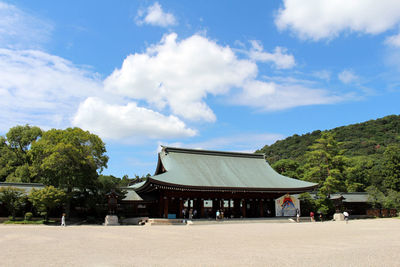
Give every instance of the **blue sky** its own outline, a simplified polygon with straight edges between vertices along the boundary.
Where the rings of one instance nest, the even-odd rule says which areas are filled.
[[[97,134],[105,141],[110,161],[104,173],[118,176],[151,173],[155,170],[159,144],[193,148],[250,152],[288,136],[355,123],[399,113],[400,87],[400,2],[389,0],[376,1],[372,0],[336,1],[322,0],[250,1],[245,4],[241,1],[6,1],[0,1],[0,134],[5,134],[10,127],[21,124],[37,125],[44,129],[73,127],[77,126]]]

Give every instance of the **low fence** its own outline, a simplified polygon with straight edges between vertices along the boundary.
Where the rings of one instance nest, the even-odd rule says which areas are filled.
[[[368,216],[379,217],[394,217],[398,216],[397,210],[395,209],[369,209],[367,210],[367,214]]]

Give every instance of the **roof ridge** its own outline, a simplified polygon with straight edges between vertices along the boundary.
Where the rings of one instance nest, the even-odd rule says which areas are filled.
[[[9,185],[15,185],[30,186],[46,186],[42,183],[31,183],[15,182],[0,182],[0,185],[6,186]]]
[[[223,156],[237,157],[250,158],[257,158],[264,159],[264,154],[259,153],[255,153],[235,152],[220,151],[212,150],[206,150],[196,149],[182,148],[163,146],[161,144],[162,150],[166,153],[173,152],[178,153],[197,154],[202,155]]]

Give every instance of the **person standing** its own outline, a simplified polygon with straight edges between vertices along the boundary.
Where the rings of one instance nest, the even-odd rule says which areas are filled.
[[[220,212],[218,209],[216,212],[216,220],[218,220],[220,216]]]
[[[61,222],[61,226],[65,226],[64,227],[66,226],[66,221],[65,223],[66,217],[65,219],[66,214],[64,212],[62,215]]]
[[[194,209],[193,214],[193,218],[197,218],[197,211],[198,210]]]
[[[348,223],[349,213],[346,211],[343,212],[343,213],[345,221],[346,221],[346,225]]]
[[[185,218],[186,209],[184,209],[186,208],[182,209],[182,216],[184,220]]]
[[[299,224],[300,221],[300,210],[298,209],[296,209],[296,219]]]
[[[313,213],[311,210],[310,215],[311,222],[314,222],[315,221],[314,216],[314,211]]]

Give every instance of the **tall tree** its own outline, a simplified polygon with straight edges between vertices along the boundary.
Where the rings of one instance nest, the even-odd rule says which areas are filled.
[[[383,185],[384,185],[386,189],[392,189],[390,190],[400,191],[400,146],[398,145],[391,145],[386,148],[386,149],[384,153],[384,158],[385,162],[384,163],[385,169]]]
[[[34,161],[34,166],[36,170],[42,178],[43,183],[66,189],[70,192],[74,188],[85,189],[90,188],[98,177],[97,171],[101,171],[107,166],[108,158],[105,154],[106,151],[104,142],[96,135],[90,133],[79,128],[68,128],[65,130],[52,129],[44,133],[41,139],[34,143],[30,151]]]
[[[0,181],[17,182],[30,182],[34,181],[35,177],[31,176],[30,168],[32,163],[30,156],[28,155],[28,151],[32,144],[38,140],[42,134],[42,130],[40,128],[33,126],[26,125],[24,126],[16,126],[10,129],[6,135],[7,138],[0,137]]]
[[[78,128],[68,128],[64,130],[53,129],[46,132],[42,135],[41,139],[32,144],[30,152],[33,159],[33,165],[37,175],[41,177],[43,183],[47,185],[52,185],[56,187],[65,189],[70,197],[73,189],[78,189],[84,192],[88,189],[94,189],[98,178],[98,171],[102,171],[107,166],[108,158],[105,154],[106,150],[105,145],[101,139],[96,135]],[[67,203],[67,213],[69,210],[70,200]]]
[[[343,150],[340,149],[340,145],[329,132],[324,132],[320,138],[316,140],[314,144],[310,146],[310,151],[307,152],[305,156],[306,160],[306,164],[304,166],[304,180],[319,183],[319,189],[322,194],[326,196],[335,192],[342,192],[346,191],[345,180],[345,169],[348,161],[347,157],[343,156]]]

